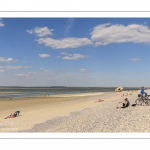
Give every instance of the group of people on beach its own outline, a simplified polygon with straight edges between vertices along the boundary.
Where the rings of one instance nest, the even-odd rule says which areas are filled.
[[[118,102],[123,104],[122,105],[121,107],[116,107],[117,109],[121,108],[125,108],[129,106],[130,104],[129,100],[127,99],[129,98],[126,98],[122,101],[124,102]],[[141,95],[145,95],[146,98],[147,94],[144,90],[144,87],[143,86],[140,88],[141,92],[140,91]]]
[[[128,91],[131,93],[124,93],[120,96],[122,97],[130,95],[134,94],[132,93],[136,91],[130,91],[132,92]]]
[[[21,111],[15,111],[13,115],[12,112],[10,115],[4,118],[5,119],[10,118],[14,118],[18,116],[19,116],[20,112]]]

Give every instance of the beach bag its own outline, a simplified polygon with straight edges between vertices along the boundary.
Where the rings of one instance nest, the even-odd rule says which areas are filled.
[[[132,104],[132,106],[136,106],[136,104]]]

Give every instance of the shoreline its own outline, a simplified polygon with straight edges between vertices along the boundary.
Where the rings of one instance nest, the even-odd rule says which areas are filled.
[[[102,94],[107,92],[85,92],[83,93],[77,93],[71,94],[73,93],[69,94],[50,94],[52,95],[48,94],[43,94],[35,96],[36,95],[30,96],[22,96],[18,97],[20,96],[16,97],[13,97],[9,96],[11,97],[7,97],[1,98],[0,96],[0,101],[6,100],[10,100],[10,98],[14,100],[14,99],[18,100],[23,99],[38,98],[48,97],[52,98],[50,97],[69,97],[84,96],[92,96]],[[6,92],[4,93],[0,93],[1,94],[8,95],[6,94],[10,94],[12,93],[10,92]],[[14,93],[17,94],[19,94],[19,93],[12,92],[14,95]]]
[[[0,132],[18,132],[30,130],[31,128],[37,124],[43,123],[49,120],[59,117],[67,116],[72,113],[81,112],[85,109],[93,109],[97,107],[101,107],[104,105],[108,105],[120,99],[121,99],[125,98],[120,96],[124,93],[131,93],[128,91],[124,91],[122,92],[99,92],[82,94],[66,95],[64,94],[62,95],[42,97],[41,96],[29,98],[20,98],[13,101],[4,100],[0,100]],[[18,111],[16,110],[20,110],[21,112],[19,117],[13,118],[4,119],[4,117],[8,116],[11,112]],[[97,101],[101,99],[101,100],[104,100],[100,102]]]
[[[62,98],[67,97],[80,97],[84,96],[82,97],[87,96],[93,96],[100,95],[106,93],[112,93],[110,92],[90,92],[86,93],[82,93],[68,94],[59,94],[47,95],[49,94],[45,95],[35,96],[30,96],[16,97],[12,97],[11,99],[13,100],[23,100],[27,99],[25,100],[29,99],[33,99],[38,98],[36,99],[43,98],[41,99],[46,98],[60,98],[64,97]],[[0,101],[7,101],[5,100],[10,101],[10,99],[11,98],[5,97],[7,98],[0,98]]]
[[[128,93],[134,91],[134,92],[139,90],[126,90],[128,91],[114,92],[116,91],[106,92],[85,92],[77,93],[61,94],[45,94],[37,95],[29,96],[11,97],[12,96],[8,97],[5,97],[1,98],[0,96],[0,101],[6,100],[10,100],[10,98],[13,99],[18,99],[16,100],[23,99],[37,98],[50,97],[69,97],[84,96],[93,96],[102,94],[106,93],[104,94],[115,93],[122,93],[120,94],[124,93]],[[5,95],[14,93],[12,94],[19,94],[19,92],[0,92],[0,94],[4,94]]]

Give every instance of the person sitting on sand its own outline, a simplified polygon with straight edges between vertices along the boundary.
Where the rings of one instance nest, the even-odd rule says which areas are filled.
[[[15,116],[11,113],[10,115],[3,119],[11,118],[14,118]]]
[[[17,117],[17,114],[19,116],[20,111],[16,111],[13,115],[11,112],[11,115],[10,115],[3,119],[11,118],[13,118]]]
[[[18,111],[14,112],[18,115],[16,116],[19,116],[20,112],[21,111]]]
[[[120,108],[124,108],[128,107],[130,103],[128,99],[126,97],[123,102],[118,102],[121,103],[122,103],[122,107],[117,107],[117,109]]]

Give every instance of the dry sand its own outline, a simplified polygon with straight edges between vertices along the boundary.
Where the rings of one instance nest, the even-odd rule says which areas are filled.
[[[88,114],[90,114],[90,109],[93,110],[93,109],[97,110],[98,107],[103,108],[103,106],[108,106],[113,103],[111,102],[117,102],[118,100],[122,100],[126,97],[124,96],[122,97],[123,94],[129,96],[125,96],[129,98],[134,95],[138,96],[137,95],[138,92],[134,92],[130,96],[131,91],[125,91],[121,92],[116,92],[98,93],[76,94],[72,95],[68,94],[69,95],[50,96],[48,95],[41,97],[24,98],[12,99],[12,101],[6,99],[0,100],[0,132],[14,132],[29,131],[37,125],[56,118],[64,117],[77,112],[78,115],[78,113],[89,109],[88,113],[86,113],[86,117],[84,117],[85,121],[89,117]],[[4,118],[17,110],[21,111],[20,116],[15,118],[11,118],[5,119]],[[39,129],[35,130],[35,132],[42,132],[40,131],[49,132],[63,132],[63,130],[58,130],[60,129],[56,127],[53,131],[48,128],[47,130]],[[77,119],[73,120],[69,120],[70,124],[70,125],[72,129],[74,128],[71,124]],[[81,114],[80,115],[81,119],[80,118],[80,122],[83,118]],[[95,115],[96,112],[93,112],[92,115]],[[79,117],[77,114],[74,118]],[[65,129],[64,132],[67,131],[65,132],[69,131]],[[92,116],[90,116],[91,118],[91,122],[92,120]],[[57,125],[57,122],[55,122],[55,125]],[[41,126],[40,128],[44,128],[44,125],[43,127]],[[114,110],[116,109],[113,105]],[[104,101],[99,101],[99,100],[103,100]],[[86,132],[86,129],[85,131],[82,132]],[[94,131],[94,129],[91,130]],[[78,125],[80,124],[79,122]]]

